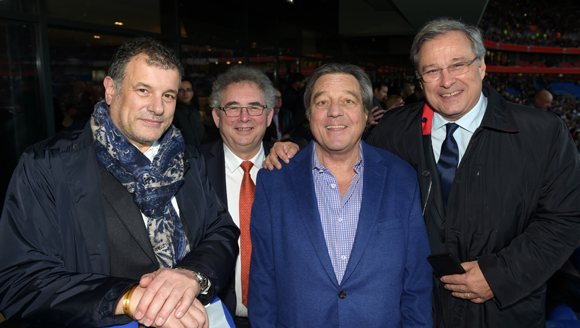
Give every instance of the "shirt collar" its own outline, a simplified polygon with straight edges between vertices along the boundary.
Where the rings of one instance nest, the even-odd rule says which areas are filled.
[[[448,123],[455,123],[464,129],[472,133],[480,126],[482,120],[485,113],[485,109],[487,106],[487,98],[481,93],[479,100],[472,110],[467,113],[462,117],[455,122],[451,122],[444,119],[439,113],[435,112],[433,116],[432,124],[432,131],[438,130]]]
[[[160,142],[159,144],[158,140],[155,140],[148,150],[143,153],[152,163],[155,156],[156,156],[158,152],[160,147]],[[135,146],[135,147],[139,148],[136,146]]]
[[[224,155],[225,166],[227,170],[228,170],[232,173],[245,161],[236,155],[229,149],[225,143],[223,143]],[[254,167],[261,168],[262,163],[265,159],[265,155],[263,145],[263,143],[260,144],[260,149],[256,155],[249,160],[254,164]]]
[[[322,165],[320,164],[317,157],[316,146],[316,142],[315,142],[313,147],[312,162],[312,169],[315,170],[322,170],[327,169]],[[361,168],[362,167],[364,167],[364,159],[363,154],[362,141],[359,145],[359,160],[354,166],[355,171],[360,174]]]

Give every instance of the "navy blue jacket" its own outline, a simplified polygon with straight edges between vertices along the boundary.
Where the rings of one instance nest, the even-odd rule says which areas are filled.
[[[312,174],[312,143],[279,171],[259,170],[250,226],[253,247],[252,252],[248,298],[249,319],[253,328],[269,327],[432,327],[431,314],[431,268],[426,259],[430,252],[425,228],[421,214],[419,188],[415,172],[412,167],[391,153],[363,144],[364,166],[362,200],[357,229],[350,257],[341,284],[337,281],[326,244],[319,213]]]
[[[126,316],[113,316],[117,300],[137,281],[133,279],[110,276],[109,245],[100,175],[90,128],[88,124],[83,130],[65,131],[26,150],[21,157],[10,184],[0,220],[0,310],[6,318],[46,326],[109,326],[128,321]],[[187,146],[185,156],[185,181],[176,195],[181,215],[191,232],[191,251],[177,266],[197,271],[208,276],[217,293],[225,285],[233,268],[238,251],[237,240],[239,232],[222,203],[211,189],[206,176],[204,163],[197,151]]]

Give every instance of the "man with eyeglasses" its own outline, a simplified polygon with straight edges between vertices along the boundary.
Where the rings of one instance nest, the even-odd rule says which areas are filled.
[[[194,147],[196,147],[200,145],[205,134],[205,130],[201,116],[198,109],[194,105],[192,101],[194,93],[191,81],[187,78],[183,78],[177,96],[176,107],[172,124],[181,131],[183,137],[186,143]]]
[[[253,68],[242,66],[236,66],[219,76],[213,85],[210,100],[214,122],[219,129],[222,139],[200,147],[200,152],[204,155],[209,179],[219,198],[226,204],[234,222],[242,229],[239,241],[241,250],[236,262],[235,275],[225,287],[220,297],[234,318],[237,327],[249,327],[247,304],[246,300],[249,275],[251,244],[249,232],[250,212],[253,200],[255,179],[265,157],[269,152],[271,144],[262,140],[267,128],[271,124],[276,98],[276,91],[272,83],[265,74]]]
[[[545,300],[546,282],[580,244],[580,164],[575,146],[562,120],[550,113],[507,102],[487,83],[482,82],[485,75],[485,50],[479,29],[456,20],[437,19],[426,24],[416,35],[411,50],[411,57],[427,101],[389,111],[366,140],[369,144],[394,152],[416,168],[420,184],[423,213],[433,254],[448,254],[462,266],[466,273],[434,277],[433,310],[435,327],[545,327]],[[286,145],[292,155],[297,150]]]

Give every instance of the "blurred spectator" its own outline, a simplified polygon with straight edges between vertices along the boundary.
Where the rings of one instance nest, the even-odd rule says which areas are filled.
[[[401,98],[406,101],[406,100],[410,95],[414,94],[415,88],[414,84],[413,84],[409,82],[404,82],[406,83],[403,83],[401,94]]]
[[[192,102],[192,100],[194,93],[191,81],[185,77],[182,81],[177,97],[177,101],[173,121],[173,125],[180,130],[186,143],[194,147],[196,147],[200,145],[205,134],[204,125],[200,114],[198,110]]]
[[[373,107],[378,107],[378,111],[379,110],[383,109],[383,105],[387,103],[386,102],[388,94],[388,87],[386,83],[387,82],[377,82],[373,83]]]
[[[282,96],[279,90],[276,89],[276,98],[273,117],[272,120],[272,124],[270,124],[266,130],[263,140],[268,141],[274,143],[274,142],[284,140],[290,137],[294,131],[294,121],[291,112],[285,108],[283,106]]]
[[[553,98],[552,94],[549,91],[545,90],[540,90],[532,99],[530,105],[530,106],[541,109],[546,111],[551,106]]]
[[[421,101],[425,100],[424,99],[424,94],[420,83],[418,80],[414,82],[414,90],[413,94],[412,94],[406,98],[404,100],[406,104],[409,104]]]

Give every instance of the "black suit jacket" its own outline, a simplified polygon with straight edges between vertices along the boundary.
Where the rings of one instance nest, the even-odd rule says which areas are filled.
[[[567,129],[561,119],[551,113],[507,102],[489,84],[483,83],[483,92],[488,101],[483,120],[472,136],[466,151],[456,172],[447,207],[443,206],[438,172],[434,158],[430,136],[432,112],[421,102],[388,111],[366,140],[369,144],[391,151],[413,165],[417,171],[423,206],[432,253],[447,252],[461,262],[476,261],[495,296],[494,300],[479,304],[453,297],[438,279],[434,279],[433,311],[435,327],[545,327],[544,316],[546,280],[569,256],[577,246],[580,233],[580,165],[577,152]]]
[[[139,233],[120,220],[115,227],[109,227],[106,211],[119,211],[115,216],[124,217],[126,209],[120,209],[107,188],[112,184],[102,182],[91,130],[89,124],[83,130],[66,130],[47,140],[33,146],[23,153],[10,185],[0,222],[0,308],[6,319],[45,326],[98,327],[118,325],[128,322],[128,317],[111,315],[118,300],[138,279],[112,275],[111,255],[121,248],[134,250],[140,258],[139,275],[148,272],[150,263],[155,263],[148,251],[138,252],[139,244],[146,244],[140,236],[145,229],[137,213],[130,214],[133,219],[128,225],[141,225]],[[187,146],[184,158],[185,171],[184,182],[175,196],[182,214],[182,221],[189,226],[191,251],[176,266],[200,272],[209,278],[217,293],[229,282],[235,263],[239,230],[209,185],[201,154]],[[127,238],[123,245],[110,247],[110,228]],[[210,302],[212,295],[207,295],[206,300]]]
[[[198,149],[203,156],[207,170],[207,174],[210,184],[214,189],[218,197],[225,205],[227,208],[227,193],[225,169],[225,163],[223,147],[223,142],[221,139],[211,143],[202,145]],[[235,287],[235,273],[232,273],[229,281],[218,295],[233,317],[235,317],[236,302]],[[267,157],[273,145],[269,142],[263,141],[263,145],[265,154]]]

